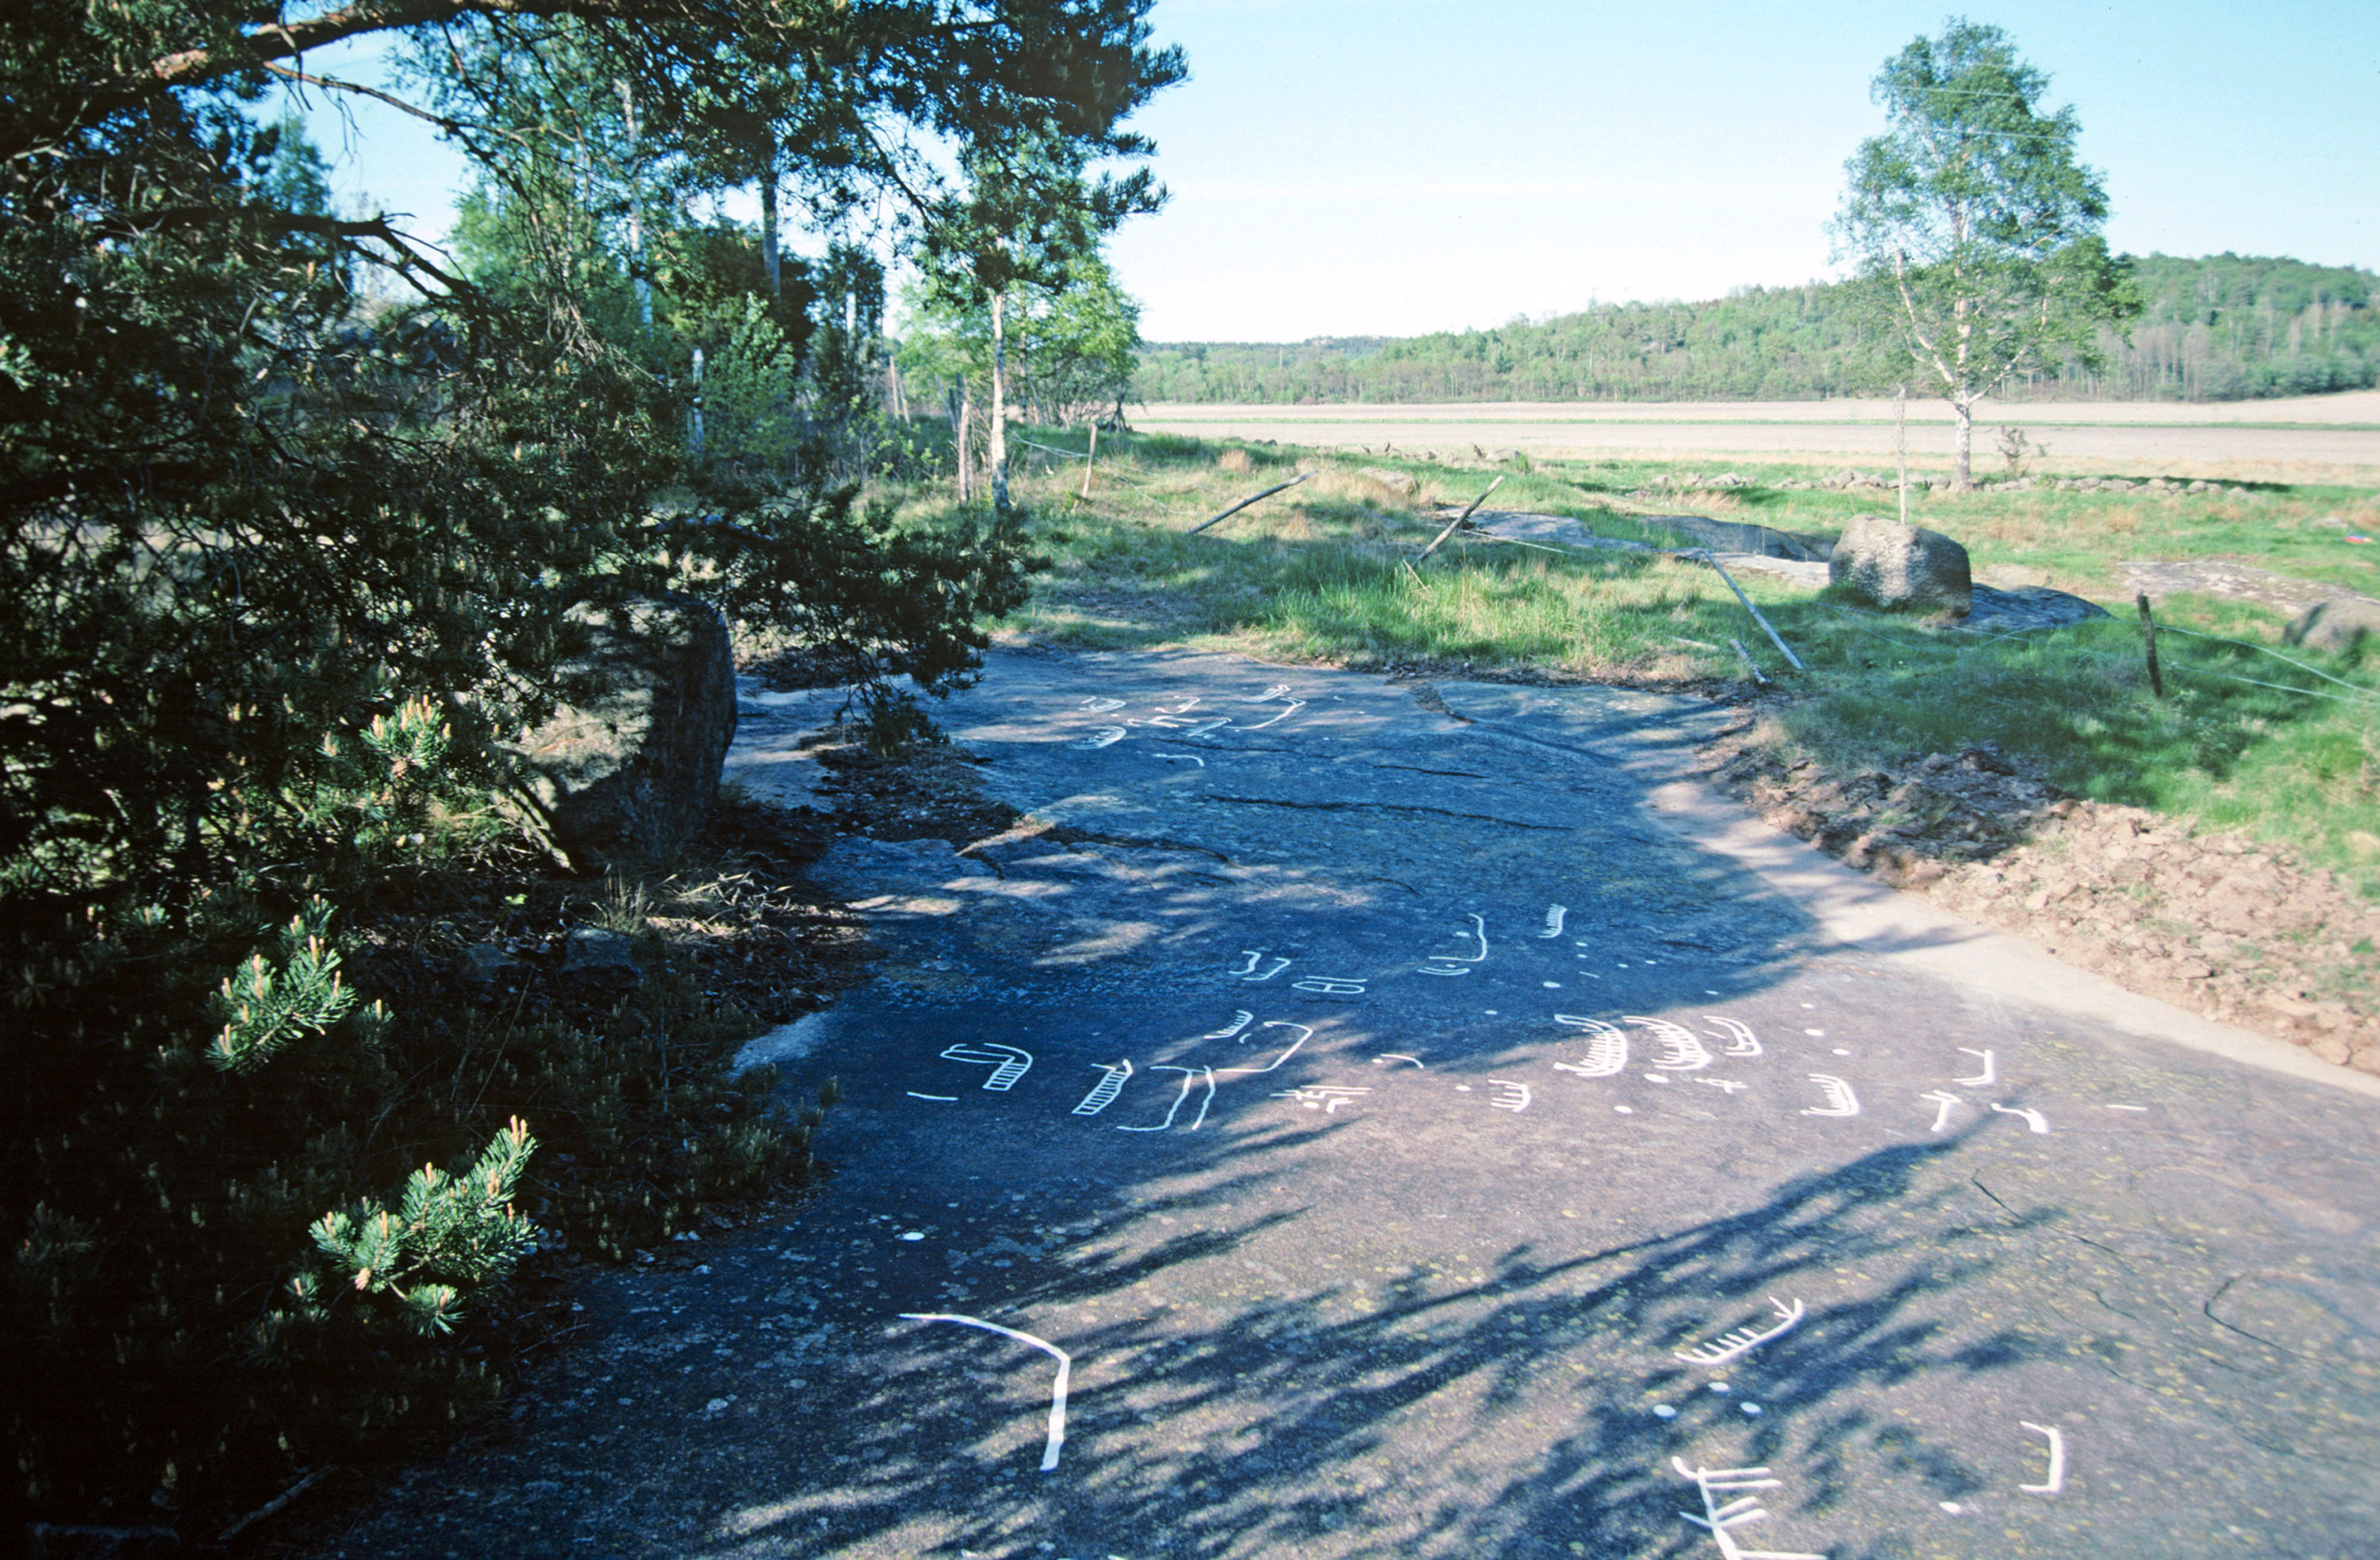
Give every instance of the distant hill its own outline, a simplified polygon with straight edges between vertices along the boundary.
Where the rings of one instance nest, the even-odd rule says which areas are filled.
[[[1152,344],[1144,348],[1134,386],[1142,401],[1232,403],[1807,399],[1873,392],[1865,369],[1878,344],[1865,337],[1840,283],[1744,289],[1712,302],[1604,304],[1578,313],[1485,330],[1402,338],[1321,338],[1296,344],[1209,343]],[[2006,391],[2009,398],[2227,400],[2369,388],[2380,384],[2380,274],[2362,269],[2227,254],[2204,258],[2131,257],[2146,306],[2125,344],[2109,338],[2106,370],[2037,376]]]

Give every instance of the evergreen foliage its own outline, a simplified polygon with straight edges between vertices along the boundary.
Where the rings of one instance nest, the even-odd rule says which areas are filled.
[[[330,8],[33,0],[0,11],[0,616],[1,1079],[14,1117],[0,1143],[0,1226],[13,1250],[3,1313],[21,1355],[6,1415],[22,1490],[41,1513],[76,1521],[101,1501],[223,1502],[451,1419],[495,1390],[463,1342],[536,1238],[618,1261],[681,1228],[706,1200],[753,1193],[805,1170],[811,1126],[783,1119],[765,1074],[731,1079],[726,1059],[754,1023],[646,949],[648,977],[625,1005],[526,1022],[419,1009],[357,986],[374,881],[468,844],[504,774],[500,742],[566,699],[589,611],[680,589],[880,681],[905,673],[931,690],[965,678],[982,642],[974,624],[1020,598],[1026,561],[1013,530],[898,524],[859,501],[856,481],[887,457],[864,428],[882,286],[848,250],[815,267],[772,267],[773,237],[690,216],[690,200],[749,177],[730,96],[768,123],[771,167],[825,225],[868,191],[918,186],[935,148],[1046,135],[1087,156],[1135,154],[1119,121],[1181,67],[1147,44],[1146,0],[625,0],[600,7],[468,0]],[[324,45],[403,26],[418,53],[407,91],[480,169],[451,262],[380,217],[334,214],[320,160],[267,94],[305,81]],[[719,438],[698,446],[698,351],[720,365]]]
[[[1793,288],[1746,288],[1711,301],[1611,304],[1545,320],[1407,338],[1322,338],[1296,344],[1154,343],[1140,347],[1131,395],[1142,402],[1282,404],[1366,402],[1815,399],[1864,393],[1871,385],[1876,332],[1841,283],[1814,283]],[[2143,305],[2126,343],[2110,332],[2099,336],[2100,367],[2062,362],[2012,378],[1999,393],[2007,398],[2227,400],[2380,387],[2380,275],[2366,270],[2228,253],[2204,257],[2122,256]]]

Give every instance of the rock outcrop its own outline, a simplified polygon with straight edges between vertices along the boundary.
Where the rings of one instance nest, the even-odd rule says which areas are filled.
[[[1964,616],[1973,603],[1972,575],[1967,550],[1946,535],[1925,528],[1906,526],[1885,517],[1861,516],[1851,520],[1828,557],[1830,581],[1882,606],[1929,610]]]
[[[689,597],[635,600],[616,612],[589,606],[574,609],[572,616],[590,628],[594,641],[587,652],[561,669],[567,676],[592,682],[599,691],[585,704],[565,707],[513,744],[520,791],[559,850],[576,870],[593,872],[612,864],[661,859],[689,844],[701,825],[735,728],[736,701],[727,626],[715,608]]]
[[[2337,598],[2317,602],[2300,614],[2284,630],[2287,644],[2345,653],[2353,652],[2367,635],[2380,635],[2380,606],[2361,599]]]

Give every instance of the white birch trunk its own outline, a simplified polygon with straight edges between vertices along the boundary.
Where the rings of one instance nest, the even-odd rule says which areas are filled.
[[[992,345],[992,365],[987,445],[987,464],[995,514],[1005,515],[1010,507],[1006,464],[1005,417],[1004,294],[992,293],[990,302]]]

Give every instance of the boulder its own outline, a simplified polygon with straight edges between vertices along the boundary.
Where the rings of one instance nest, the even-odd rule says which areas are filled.
[[[1964,615],[1972,606],[1972,577],[1967,551],[1946,535],[1927,529],[1906,526],[1882,516],[1855,517],[1836,543],[1828,559],[1830,583],[1886,607],[1912,607]]]
[[[1419,485],[1417,479],[1408,473],[1379,467],[1366,467],[1360,469],[1358,474],[1400,496],[1410,498],[1417,494]]]
[[[566,937],[557,984],[564,998],[581,1004],[608,1005],[626,995],[643,981],[644,970],[630,939],[625,934],[600,928],[581,927],[573,929]]]
[[[2354,652],[2367,634],[2380,634],[2380,603],[2358,598],[2335,598],[2317,602],[2293,619],[2285,631],[2285,641],[2291,645],[2346,653]]]
[[[565,705],[510,746],[516,762],[517,792],[559,853],[581,872],[665,857],[693,841],[714,795],[736,720],[736,700],[727,626],[716,608],[689,597],[635,600],[619,610],[577,607],[570,615],[593,632],[589,649],[559,670],[597,689],[585,704]]]

